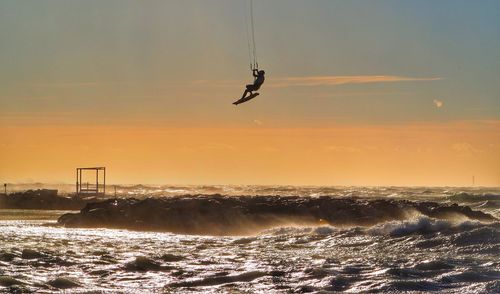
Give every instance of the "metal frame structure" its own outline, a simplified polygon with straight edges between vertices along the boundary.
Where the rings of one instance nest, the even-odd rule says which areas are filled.
[[[83,196],[81,195],[90,196],[104,196],[106,192],[106,167],[88,167],[86,168],[76,168],[76,195]],[[84,171],[95,171],[95,183],[91,184],[87,183],[82,183],[82,175]],[[101,170],[103,173],[103,183],[99,183],[99,173]]]

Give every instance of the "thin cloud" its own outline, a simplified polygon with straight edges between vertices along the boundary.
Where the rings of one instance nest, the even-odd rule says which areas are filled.
[[[234,150],[237,149],[233,146],[228,144],[220,143],[209,143],[200,147],[200,149],[205,150]]]
[[[249,81],[228,80],[227,80],[196,80],[191,82],[192,87],[193,86],[214,87],[240,87],[246,83],[249,83]]]
[[[275,87],[311,86],[336,86],[348,84],[382,83],[399,82],[424,81],[433,81],[440,80],[440,77],[426,77],[422,78],[399,76],[377,75],[361,75],[359,76],[321,76],[299,77],[292,77],[280,78],[273,80],[270,86]]]
[[[326,146],[325,145],[324,150],[330,152],[351,153],[358,153],[362,152],[362,149],[360,148],[348,146],[338,146],[332,145],[334,146]]]
[[[297,77],[278,77],[276,78],[269,76],[264,86],[274,88],[297,87],[332,86],[338,86],[348,84],[386,83],[397,82],[405,82],[434,81],[443,79],[438,77],[409,77],[401,76],[379,75],[361,75],[357,76],[319,76]],[[191,82],[191,85],[196,86],[219,87],[241,87],[241,86],[249,83],[251,79],[243,81],[239,80],[198,80]]]
[[[103,83],[95,82],[59,82],[55,83],[36,83],[30,84],[31,87],[38,88],[80,88],[95,87],[103,85]]]
[[[260,149],[265,152],[269,152],[271,153],[281,151],[277,148],[268,146],[265,146],[261,148]]]
[[[465,142],[460,142],[452,145],[452,149],[457,152],[462,153],[482,153],[485,151],[475,147],[469,143]]]

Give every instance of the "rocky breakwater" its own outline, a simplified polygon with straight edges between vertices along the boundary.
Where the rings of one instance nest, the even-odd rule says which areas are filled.
[[[85,198],[58,196],[58,190],[42,189],[36,190],[29,190],[22,192],[17,192],[6,195],[0,195],[0,209],[26,209],[49,210],[78,210],[83,208],[88,203],[98,201],[96,198]]]
[[[368,199],[321,197],[242,196],[228,197],[217,195],[195,195],[163,198],[133,199],[114,199],[88,204],[78,213],[65,214],[59,218],[58,222],[67,227],[99,227],[170,232],[188,234],[223,235],[250,234],[272,227],[295,224],[314,225],[331,225],[335,226],[348,225],[365,226],[393,220],[403,220],[415,215],[422,215],[438,219],[446,219],[457,217],[488,222],[497,221],[493,216],[464,206],[443,204],[432,202],[422,202],[388,199]]]

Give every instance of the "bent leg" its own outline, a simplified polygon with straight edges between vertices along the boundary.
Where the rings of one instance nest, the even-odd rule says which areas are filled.
[[[243,92],[242,98],[241,96],[241,99],[245,98],[248,93],[252,93],[247,89]]]
[[[256,90],[254,85],[252,84],[248,84],[247,86],[246,84],[246,89],[242,97],[242,98],[246,97],[247,94],[250,93],[250,95],[253,95],[253,91],[255,91]]]

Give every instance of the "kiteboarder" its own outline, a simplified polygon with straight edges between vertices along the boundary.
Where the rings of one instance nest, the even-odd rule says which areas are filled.
[[[263,70],[253,69],[252,71],[254,79],[254,80],[253,84],[250,84],[246,85],[246,88],[241,98],[237,101],[232,104],[237,105],[250,100],[258,96],[260,94],[258,93],[252,93],[255,91],[259,90],[263,83],[264,83],[265,77],[265,71]],[[247,94],[251,94],[249,95],[247,97]]]
[[[253,84],[250,84],[246,85],[246,88],[241,98],[242,99],[244,99],[249,92],[251,97],[253,94],[254,96],[253,91],[259,90],[265,80],[265,72],[264,70],[252,69],[254,80]]]
[[[254,78],[253,84],[248,84],[241,98],[237,101],[232,104],[237,105],[243,103],[257,97],[259,93],[253,91],[258,91],[264,82],[265,80],[265,71],[259,69],[257,58],[257,51],[256,46],[254,29],[253,8],[253,0],[250,0],[250,16],[251,24],[250,28],[249,28],[248,23],[247,17],[245,18],[247,26],[247,34],[249,55],[250,65],[250,69],[252,70],[252,74]],[[249,29],[250,29],[251,35],[249,32]]]

